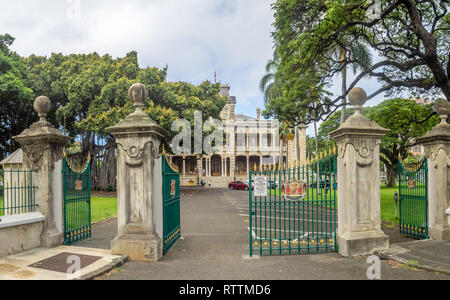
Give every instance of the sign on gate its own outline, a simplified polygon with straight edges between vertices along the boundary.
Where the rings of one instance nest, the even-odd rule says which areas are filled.
[[[264,197],[268,195],[268,180],[267,176],[256,176],[254,179],[254,193],[256,197]]]

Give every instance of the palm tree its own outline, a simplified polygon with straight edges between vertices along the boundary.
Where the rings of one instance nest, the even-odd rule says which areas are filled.
[[[347,68],[346,63],[348,58],[352,60],[356,60],[360,63],[352,63],[352,70],[354,74],[361,70],[365,70],[372,65],[372,55],[369,50],[367,46],[358,41],[343,43],[350,46],[350,57],[348,57],[348,52],[344,46],[334,49],[334,56],[338,56],[342,69],[341,73],[342,81],[342,96],[347,92]],[[342,109],[341,124],[345,122],[347,118],[347,96],[342,101],[343,105]]]
[[[260,89],[264,94],[264,100],[265,106],[272,100],[280,96],[281,94],[281,83],[277,75],[277,71],[280,63],[280,59],[276,50],[273,55],[273,59],[269,60],[266,66],[266,73],[263,77],[260,82]]]
[[[264,94],[264,103],[266,106],[269,102],[278,97],[281,96],[281,82],[277,75],[278,68],[280,64],[280,58],[276,50],[275,50],[273,55],[273,59],[269,60],[266,65],[266,73],[263,77],[260,82],[260,89]],[[284,160],[284,156],[283,149],[285,144],[288,148],[288,137],[292,134],[285,122],[280,127],[279,131],[280,143],[280,159],[279,163],[280,167],[283,166]],[[297,153],[300,149],[298,143],[297,145]],[[297,126],[295,129],[297,130]]]

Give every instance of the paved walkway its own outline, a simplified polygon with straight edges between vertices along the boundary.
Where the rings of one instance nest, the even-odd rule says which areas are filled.
[[[184,189],[182,201],[182,238],[159,263],[128,262],[119,269],[100,279],[114,279],[185,280],[279,280],[342,279],[362,280],[367,279],[367,258],[351,259],[344,258],[337,254],[268,257],[252,260],[243,259],[249,252],[248,209],[248,193],[221,189]],[[411,270],[398,263],[391,261],[382,261],[382,279],[411,279],[415,280],[430,279],[443,279],[450,280],[450,276],[426,271]],[[109,249],[111,239],[115,236],[117,229],[117,220],[113,219],[94,226],[93,240],[82,242],[79,246],[105,249]]]
[[[422,241],[415,241],[394,245],[389,249],[378,253],[383,259],[390,259],[414,267],[434,272],[441,272],[450,275],[450,242],[446,241],[439,241],[426,240]]]
[[[61,246],[53,249],[48,249],[40,248],[14,255],[6,257],[0,259],[0,280],[63,280],[86,279],[92,279],[122,264],[126,261],[127,257],[111,255],[109,250],[92,249],[76,247]],[[80,272],[74,275],[74,266],[78,264],[81,268]]]

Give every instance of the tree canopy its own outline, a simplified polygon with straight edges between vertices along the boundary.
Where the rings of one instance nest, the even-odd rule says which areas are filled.
[[[308,124],[315,120],[325,120],[342,106],[341,100],[368,75],[380,81],[381,87],[370,95],[369,99],[385,92],[391,97],[406,92],[419,98],[443,96],[450,102],[450,20],[448,0],[425,0],[421,1],[407,0],[277,0],[273,6],[275,13],[274,34],[275,46],[281,59],[278,76],[283,84],[281,97],[266,108],[272,114],[280,113],[291,122]],[[335,78],[346,66],[360,65],[362,69],[344,93],[338,96],[332,96],[326,91]],[[350,46],[356,44],[367,45],[380,59],[367,68]],[[345,60],[335,59],[332,49],[343,48],[347,53]]]
[[[5,35],[0,35],[0,158],[4,158],[6,154],[15,150],[19,146],[10,137],[18,135],[32,123],[37,117],[33,112],[34,91],[28,86],[28,76],[27,67],[23,58],[18,55],[9,48],[14,42],[14,38],[7,34]]]
[[[133,111],[132,105],[128,100],[128,90],[131,85],[139,81],[149,88],[149,96],[147,100],[145,110],[154,121],[170,132],[171,123],[178,118],[193,120],[194,111],[198,110],[203,112],[205,119],[211,117],[217,118],[226,102],[219,95],[219,84],[212,84],[207,81],[198,86],[183,82],[172,83],[166,81],[167,69],[149,68],[140,68],[136,52],[130,52],[124,57],[115,59],[108,55],[101,56],[96,53],[89,54],[71,55],[54,54],[50,57],[40,57],[33,55],[27,58],[30,85],[36,94],[47,95],[51,99],[54,109],[51,114],[55,123],[64,128],[70,136],[82,136],[83,152],[93,151],[95,147],[95,135],[108,139],[112,138],[105,133],[105,128],[115,125],[119,120]]]
[[[173,121],[180,118],[188,120],[194,125],[194,111],[203,112],[203,122],[212,117],[218,119],[227,100],[219,95],[220,85],[205,81],[198,86],[187,82],[167,82],[168,68],[141,67],[138,62],[138,55],[134,50],[123,57],[115,58],[107,54],[101,56],[97,53],[64,55],[60,53],[54,53],[49,57],[33,55],[24,58],[9,49],[15,40],[11,35],[0,35],[0,159],[18,147],[10,137],[19,134],[38,119],[32,107],[35,96],[43,95],[48,96],[52,103],[52,108],[48,116],[49,121],[75,139],[78,153],[71,154],[77,158],[86,158],[89,152],[93,160],[91,169],[94,188],[107,188],[114,187],[116,178],[115,167],[115,145],[113,137],[107,134],[105,129],[115,124],[134,110],[128,98],[128,88],[138,82],[145,84],[150,92],[145,104],[144,111],[170,134],[165,139],[166,146],[177,133],[170,131]]]
[[[416,139],[422,136],[434,127],[439,123],[439,118],[433,114],[433,105],[423,105],[419,104],[415,101],[407,99],[396,98],[385,101],[374,107],[370,107],[362,109],[362,114],[376,122],[381,126],[391,131],[382,139],[381,150],[381,161],[387,166],[389,186],[395,185],[398,167],[398,161],[399,157],[406,159],[409,155],[411,148],[416,145]],[[326,121],[321,124],[319,132],[319,136],[324,140],[330,142],[329,138],[329,133],[337,129],[340,124],[340,112],[336,112]],[[348,109],[346,113],[350,116],[354,113],[354,109]]]

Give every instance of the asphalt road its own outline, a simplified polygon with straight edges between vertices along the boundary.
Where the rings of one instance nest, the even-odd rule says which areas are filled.
[[[306,255],[266,256],[249,260],[249,225],[248,192],[219,189],[184,189],[182,199],[182,238],[159,263],[129,262],[107,276],[101,278],[105,280],[133,280],[137,279],[152,280],[309,280],[338,279],[363,280],[367,279],[367,272],[369,265],[366,257],[356,258],[344,258],[336,253]],[[415,280],[432,279],[444,279],[449,280],[450,276],[408,269],[392,262],[382,261],[381,266],[381,279],[411,279]],[[117,224],[116,219],[94,226],[93,239],[80,244],[80,246],[108,248],[110,240],[115,236]]]

